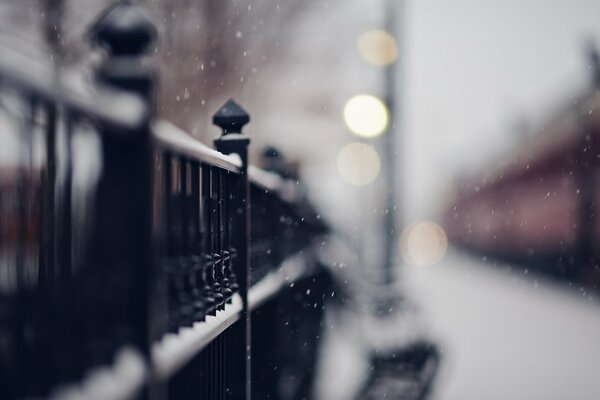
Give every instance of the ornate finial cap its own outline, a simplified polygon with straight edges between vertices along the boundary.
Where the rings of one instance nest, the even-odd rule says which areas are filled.
[[[250,121],[250,116],[243,108],[232,99],[229,99],[213,116],[213,124],[219,126],[223,131],[223,136],[232,133],[241,133],[242,127]]]
[[[91,41],[109,49],[110,53],[114,55],[131,55],[133,56],[142,54],[149,45],[156,40],[157,34],[156,27],[142,10],[128,1],[123,1],[117,3],[105,12],[90,29],[89,34]]]

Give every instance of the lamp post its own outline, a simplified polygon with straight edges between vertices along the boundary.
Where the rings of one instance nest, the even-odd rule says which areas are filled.
[[[383,225],[384,250],[382,279],[385,284],[391,284],[394,280],[394,267],[397,262],[399,231],[399,208],[398,189],[400,185],[400,175],[398,171],[398,164],[400,141],[400,116],[398,110],[398,99],[396,93],[401,64],[396,58],[396,62],[391,62],[386,65],[384,71],[384,101],[388,111],[388,125],[387,132],[383,136],[383,147],[384,177],[386,185],[386,210]],[[402,10],[403,0],[385,0],[385,29],[393,37],[397,39],[399,14]],[[400,41],[396,39],[395,43],[398,50]]]
[[[400,186],[399,162],[400,132],[400,117],[398,108],[397,87],[401,64],[398,63],[397,26],[403,6],[403,0],[383,0],[385,20],[383,28],[364,32],[358,39],[358,52],[366,62],[381,69],[383,81],[382,98],[365,94],[357,95],[348,100],[344,109],[344,118],[349,130],[361,138],[372,139],[382,136],[378,146],[381,154],[384,192],[382,203],[384,214],[379,221],[381,232],[381,256],[378,260],[379,268],[376,269],[374,276],[377,284],[390,287],[395,281],[395,267],[398,261],[399,234],[398,229],[400,215],[398,193]],[[389,309],[389,299],[385,299],[377,308]]]

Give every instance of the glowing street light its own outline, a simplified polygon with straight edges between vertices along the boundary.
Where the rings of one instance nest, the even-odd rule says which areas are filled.
[[[374,96],[366,94],[360,94],[349,99],[345,105],[343,112],[344,121],[350,130],[357,135],[362,137],[371,138],[378,136],[385,131],[388,125],[388,111],[384,103],[378,98]]]
[[[441,226],[433,222],[427,221],[423,221],[411,225],[402,232],[400,239],[400,252],[404,261],[410,264],[418,266],[428,266],[436,264],[443,258],[446,253],[448,245],[447,235]]]
[[[337,157],[337,164],[338,170],[342,178],[347,182],[355,186],[364,186],[374,181],[377,177],[381,168],[381,162],[379,156],[372,146],[359,142],[355,142],[349,144],[342,148]]]
[[[368,63],[378,66],[388,66],[396,60],[398,55],[398,51],[395,39],[391,34],[383,30],[369,30],[360,35],[357,41],[357,49],[360,56]]]

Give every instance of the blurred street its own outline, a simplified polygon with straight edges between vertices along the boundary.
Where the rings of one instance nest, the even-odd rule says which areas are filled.
[[[548,281],[520,268],[511,269],[507,266],[481,265],[485,263],[452,250],[441,263],[430,267],[405,267],[405,278],[411,293],[422,307],[436,336],[440,338],[444,357],[444,362],[434,398],[441,400],[500,399],[600,399],[600,348],[597,344],[600,333],[600,302],[596,293],[588,293],[578,286]]]

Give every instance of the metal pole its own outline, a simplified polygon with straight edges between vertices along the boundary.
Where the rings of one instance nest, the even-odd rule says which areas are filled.
[[[400,116],[398,110],[398,99],[396,93],[401,64],[399,60],[391,63],[385,67],[384,94],[384,99],[389,115],[388,127],[387,132],[383,135],[384,155],[384,174],[387,191],[386,196],[386,208],[384,224],[384,236],[383,283],[388,284],[394,282],[394,268],[397,262],[398,233],[399,221],[399,208],[397,192],[400,185],[400,174],[397,173],[400,141]],[[388,33],[395,38],[399,54],[400,52],[400,43],[397,26],[399,18],[403,8],[403,0],[385,0],[385,27]]]

